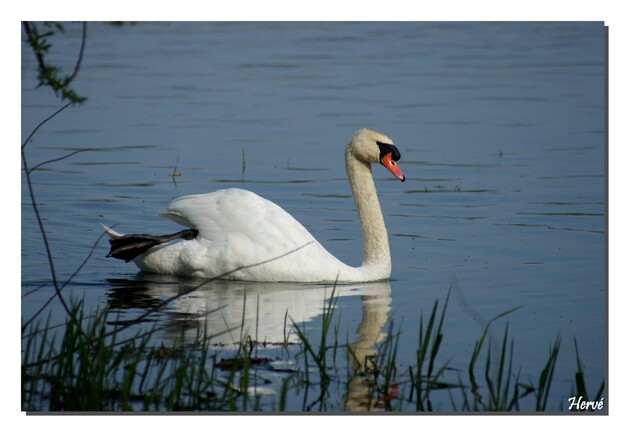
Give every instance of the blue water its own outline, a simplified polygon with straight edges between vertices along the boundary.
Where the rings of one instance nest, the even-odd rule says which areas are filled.
[[[90,22],[84,59],[73,88],[88,99],[84,105],[67,109],[43,127],[26,149],[30,166],[81,149],[87,149],[64,160],[45,165],[31,174],[59,275],[64,280],[79,266],[100,234],[99,221],[125,232],[171,233],[180,228],[156,215],[172,197],[230,187],[247,188],[281,205],[307,227],[332,253],[351,264],[360,265],[362,252],[360,232],[344,170],[343,147],[356,128],[371,127],[392,137],[403,156],[399,163],[408,180],[402,184],[378,167],[374,172],[389,234],[393,265],[392,279],[385,289],[347,288],[338,302],[340,331],[354,339],[360,320],[374,308],[373,335],[387,331],[387,317],[400,332],[399,359],[403,370],[415,361],[420,313],[426,317],[436,299],[443,303],[451,289],[440,356],[456,374],[464,370],[486,322],[505,310],[519,308],[494,326],[493,338],[501,337],[506,321],[515,344],[514,359],[523,374],[536,380],[557,335],[563,339],[549,403],[566,410],[576,368],[573,341],[577,341],[589,392],[594,394],[607,372],[606,325],[605,62],[605,29],[602,23],[141,23],[119,27]],[[183,279],[139,276],[134,265],[103,257],[108,249],[104,239],[64,293],[85,297],[91,307],[108,305],[117,316],[133,318],[148,303],[165,298],[189,283]],[[160,313],[166,327],[183,311],[191,314],[224,305],[235,315],[242,314],[243,294],[268,302],[268,339],[279,337],[287,302],[314,333],[318,328],[325,290],[300,287],[259,288],[222,282]],[[22,178],[22,294],[45,284],[22,299],[22,318],[27,319],[51,296],[49,269]],[[22,52],[22,138],[61,104],[46,88],[36,88],[35,58],[24,46]],[[80,45],[80,25],[67,23],[65,33],[54,37],[51,59],[67,70],[73,68]],[[64,316],[55,302],[49,307],[53,322]],[[448,412],[450,400],[437,398],[435,407]],[[215,330],[217,320],[208,317],[201,324]],[[369,294],[376,295],[376,307],[365,304]]]

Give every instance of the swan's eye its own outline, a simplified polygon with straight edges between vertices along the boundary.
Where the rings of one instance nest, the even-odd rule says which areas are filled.
[[[400,153],[396,147],[392,144],[385,143],[377,141],[376,143],[379,147],[380,153],[379,159],[382,160],[387,154],[391,153],[391,157],[394,161],[398,161],[401,157]]]

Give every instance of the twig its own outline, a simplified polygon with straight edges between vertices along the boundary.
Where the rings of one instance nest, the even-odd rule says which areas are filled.
[[[155,307],[148,310],[137,318],[127,324],[119,330],[106,335],[114,335],[121,331],[142,321],[152,314],[160,310],[175,300],[180,298],[197,290],[211,282],[224,278],[232,274],[242,270],[259,266],[275,261],[298,251],[315,242],[312,239],[311,241],[278,256],[256,263],[239,267],[211,278],[208,278],[201,283],[191,288],[165,300]]]
[[[29,22],[25,21],[22,23],[29,42],[35,41],[37,37],[36,30],[32,28]],[[34,50],[36,58],[38,62],[39,68],[41,70],[45,69],[46,65],[42,53],[38,51]]]
[[[36,219],[45,248],[46,255],[47,257],[54,289],[56,294],[65,310],[68,315],[71,315],[70,309],[61,294],[61,290],[58,284],[52,254],[48,240],[35,198],[27,162],[24,150],[24,144],[21,153],[24,171],[28,190],[31,201],[31,205],[35,213]],[[58,111],[54,114],[57,114],[61,111]],[[40,124],[37,128],[41,127],[41,122]],[[48,120],[53,117],[49,117]]]
[[[87,32],[87,25],[85,21],[82,24],[82,39],[78,57],[76,62],[75,67],[71,75],[67,79],[69,83],[75,78],[79,71],[82,60],[85,47]]]
[[[51,119],[64,110],[73,103],[71,102],[70,102],[65,105],[56,111],[51,115],[38,124],[35,128],[30,134],[22,145],[22,151],[26,146],[27,144],[41,126],[42,126]]]
[[[40,34],[36,25],[24,21],[22,24],[27,37],[27,41],[33,51],[37,61],[39,73],[38,76],[39,86],[44,85],[51,87],[56,95],[61,92],[61,100],[69,99],[72,104],[81,104],[87,99],[78,95],[69,86],[79,72],[82,61],[86,43],[87,31],[87,23],[82,21],[82,31],[81,44],[75,65],[71,74],[61,77],[58,76],[59,68],[53,65],[48,64],[46,60],[45,55],[50,46],[46,42],[44,37],[52,35],[53,31],[46,34]],[[62,31],[64,30],[59,26]]]
[[[72,280],[84,266],[91,257],[97,246],[100,241],[105,234],[105,232],[102,232],[99,237],[92,246],[88,254],[81,263],[64,283],[60,287],[59,291],[63,290]],[[29,324],[33,322],[53,300],[56,294],[53,294],[36,312],[31,318],[22,325],[22,329],[26,328]],[[33,290],[27,294],[29,294],[36,290]],[[23,297],[28,296],[25,294]],[[41,286],[37,288],[38,290]]]
[[[28,170],[29,174],[30,173],[39,168],[47,164],[65,159],[78,153],[87,151],[90,149],[80,149],[82,150],[77,150],[63,156],[57,158],[44,161],[36,165],[29,169]]]
[[[32,206],[44,245],[49,267],[51,274],[51,278],[55,294],[58,298],[67,314],[71,315],[70,309],[61,293],[63,289],[85,264],[92,254],[96,246],[104,234],[100,236],[91,249],[88,255],[80,265],[66,281],[60,286],[58,282],[52,254],[41,216],[35,198],[31,177],[31,172],[36,169],[47,163],[54,162],[67,158],[84,150],[78,150],[61,157],[43,162],[30,169],[28,165],[25,152],[25,148],[36,132],[45,124],[72,104],[71,102],[66,104],[52,114],[37,125],[24,142],[21,147],[21,157],[28,190]],[[49,299],[24,326],[30,324],[53,299]]]
[[[276,257],[252,264],[238,267],[215,277],[206,279],[201,283],[185,291],[163,301],[154,308],[148,310],[143,314],[135,319],[125,323],[125,325],[115,329],[105,334],[104,337],[108,337],[115,336],[129,327],[140,323],[152,314],[162,309],[175,300],[195,291],[213,281],[218,280],[238,271],[262,265],[282,258],[300,250],[313,243],[315,241],[310,241],[290,251]],[[225,305],[209,311],[208,313],[219,311],[228,305]],[[228,327],[225,331],[214,335],[221,335],[234,329]],[[96,242],[90,252],[90,256],[96,246]],[[162,328],[154,328],[152,332],[160,329]],[[33,318],[26,323],[32,323]],[[123,340],[121,344],[125,342],[129,340]],[[50,303],[51,298],[46,304]],[[47,361],[53,360],[49,358]],[[26,325],[23,325],[23,330]],[[38,314],[42,312],[39,310]],[[83,266],[82,264],[79,268]]]

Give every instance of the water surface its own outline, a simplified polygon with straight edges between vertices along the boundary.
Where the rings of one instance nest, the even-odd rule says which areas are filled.
[[[381,168],[373,168],[389,234],[393,265],[392,281],[383,286],[354,286],[340,291],[337,318],[350,343],[380,339],[390,323],[401,330],[399,353],[401,367],[414,363],[420,314],[427,315],[436,299],[443,303],[451,289],[441,356],[456,373],[466,370],[474,344],[488,320],[507,309],[519,308],[495,327],[499,336],[508,320],[520,373],[536,379],[558,334],[563,338],[550,403],[564,409],[572,390],[576,339],[591,394],[595,392],[606,373],[605,167],[604,30],[603,23],[141,23],[122,27],[91,22],[82,68],[73,86],[89,100],[82,106],[69,108],[44,127],[27,147],[30,166],[80,149],[85,150],[67,159],[45,165],[31,175],[60,278],[67,278],[81,263],[100,234],[99,221],[124,232],[171,233],[180,228],[156,215],[172,197],[230,187],[247,188],[281,205],[307,227],[334,255],[351,264],[361,264],[361,237],[343,164],[343,147],[353,131],[366,126],[384,132],[395,141],[402,154],[400,165],[408,179],[402,185]],[[194,317],[186,336],[193,342],[200,326],[219,331],[250,303],[265,302],[248,316],[247,329],[270,343],[286,339],[286,310],[313,332],[319,330],[322,307],[331,287],[283,286],[274,287],[222,282],[208,286],[160,312],[155,319],[179,333],[183,320],[223,307],[222,316]],[[108,305],[114,317],[130,318],[190,284],[188,280],[139,274],[133,264],[105,258],[107,241],[100,241],[92,257],[66,290],[69,295],[84,296],[91,307]],[[22,178],[22,293],[38,289],[22,299],[22,317],[27,320],[51,295],[49,268]],[[36,88],[35,59],[22,49],[22,138],[61,104],[47,89]],[[65,68],[72,68],[80,42],[80,26],[68,24],[66,33],[54,39],[53,59]],[[52,321],[62,320],[64,314],[54,302],[50,307]],[[227,336],[216,336],[216,348],[233,343]],[[449,412],[449,399],[437,399],[435,407]],[[365,335],[366,314],[374,315]],[[261,309],[265,310],[265,327],[259,323]],[[371,295],[378,305],[366,304]]]

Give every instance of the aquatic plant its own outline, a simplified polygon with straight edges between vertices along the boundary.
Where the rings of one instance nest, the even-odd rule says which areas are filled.
[[[559,336],[550,348],[549,358],[538,375],[537,383],[523,381],[513,362],[514,344],[506,324],[496,360],[488,344],[484,367],[478,369],[489,325],[510,312],[497,316],[490,322],[473,348],[467,378],[447,379],[448,360],[439,361],[440,347],[447,338],[443,330],[447,302],[440,309],[436,300],[426,323],[421,315],[415,366],[398,364],[398,341],[400,334],[390,322],[386,337],[363,362],[358,362],[348,342],[339,342],[339,331],[332,325],[336,299],[333,295],[324,308],[319,340],[315,342],[306,334],[305,327],[293,326],[300,342],[280,347],[287,358],[281,367],[266,355],[265,347],[248,337],[241,339],[235,351],[225,353],[214,350],[211,341],[213,333],[203,333],[202,340],[191,345],[182,340],[169,345],[158,344],[154,337],[162,328],[153,326],[121,340],[118,324],[109,319],[105,308],[86,316],[82,301],[72,302],[66,324],[59,326],[32,324],[23,331],[22,376],[22,409],[28,411],[376,411],[436,411],[432,398],[436,392],[447,392],[452,404],[447,408],[442,403],[437,411],[465,412],[484,411],[520,412],[523,400],[529,399],[536,411],[558,411],[559,407],[549,408],[549,395],[561,342]],[[576,346],[576,395],[588,399],[582,366]],[[339,350],[347,350],[345,361],[340,363],[337,354]],[[595,398],[601,397],[605,385],[603,381]],[[271,386],[273,390],[262,390],[262,386]],[[270,375],[279,376],[273,384]],[[342,402],[337,396],[344,392]]]

